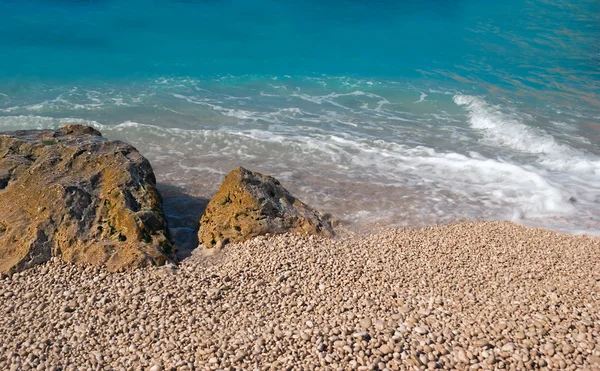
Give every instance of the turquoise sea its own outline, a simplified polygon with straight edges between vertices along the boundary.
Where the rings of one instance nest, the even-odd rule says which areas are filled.
[[[252,0],[0,0],[0,130],[55,127],[68,123],[85,123],[100,129],[106,137],[131,142],[153,163],[172,227],[181,234],[193,234],[193,220],[229,170],[238,165],[274,175],[300,199],[353,225],[415,226],[459,220],[508,220],[575,233],[600,233],[600,2],[596,0],[506,0],[501,2],[466,0]]]

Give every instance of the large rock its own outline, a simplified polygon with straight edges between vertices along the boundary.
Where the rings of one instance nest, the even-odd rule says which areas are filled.
[[[164,263],[174,250],[162,210],[162,200],[155,186],[155,178],[150,163],[133,147],[120,141],[109,141],[92,127],[70,125],[57,130],[36,130],[9,132],[0,134],[0,273],[13,273],[44,262],[56,255],[67,261],[100,265],[112,271]]]
[[[327,215],[314,210],[291,195],[275,178],[238,167],[229,173],[216,194],[209,203],[200,221],[199,239],[200,243],[209,248],[231,242],[240,242],[259,235],[289,232],[304,233],[332,236],[334,233],[330,219]]]

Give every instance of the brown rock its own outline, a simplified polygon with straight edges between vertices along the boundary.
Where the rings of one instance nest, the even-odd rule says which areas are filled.
[[[37,130],[8,132],[0,135],[0,273],[13,273],[47,261],[54,256],[61,256],[65,261],[101,265],[112,271],[155,264],[162,264],[173,250],[165,218],[162,212],[162,200],[155,186],[155,179],[150,163],[133,147],[120,141],[108,141],[94,128],[78,125],[71,125],[55,130]]]
[[[314,210],[291,195],[275,178],[238,167],[229,173],[216,194],[209,203],[200,221],[199,240],[205,247],[215,247],[218,243],[239,242],[267,233],[274,234],[288,232],[316,234],[330,236],[334,234],[330,219],[327,215]]]

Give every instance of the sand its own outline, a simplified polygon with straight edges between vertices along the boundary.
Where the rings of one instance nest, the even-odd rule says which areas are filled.
[[[577,369],[600,370],[600,238],[573,236],[501,222],[481,222],[415,229],[383,229],[370,234],[343,233],[332,240],[302,236],[261,237],[245,243],[230,245],[212,255],[197,252],[181,264],[122,273],[107,273],[95,268],[69,265],[57,260],[0,281],[0,370],[13,370],[315,370],[506,369]]]

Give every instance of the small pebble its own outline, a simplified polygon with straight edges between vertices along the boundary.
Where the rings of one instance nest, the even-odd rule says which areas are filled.
[[[360,327],[364,329],[367,329],[371,327],[372,326],[372,322],[371,319],[367,318],[364,318],[360,320]]]

